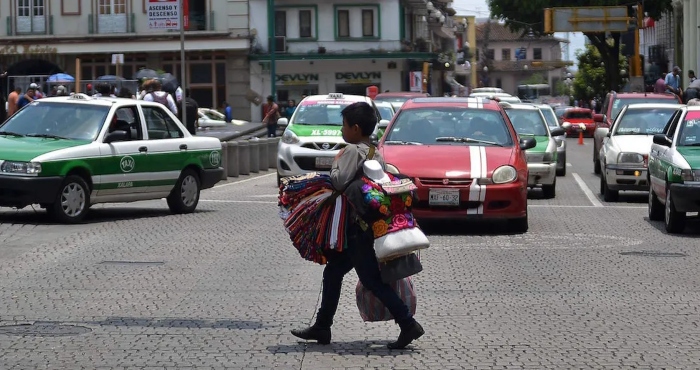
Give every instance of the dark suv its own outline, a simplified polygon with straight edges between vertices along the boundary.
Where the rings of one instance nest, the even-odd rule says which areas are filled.
[[[630,104],[651,103],[683,104],[681,100],[677,95],[670,93],[619,93],[611,90],[606,96],[602,103],[601,114],[596,114],[593,116],[596,127],[594,133],[593,158],[594,166],[594,174],[600,174],[600,162],[599,153],[602,143],[618,114],[625,106]]]

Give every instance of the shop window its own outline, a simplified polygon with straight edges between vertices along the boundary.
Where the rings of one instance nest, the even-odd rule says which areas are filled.
[[[338,10],[337,15],[337,36],[340,38],[346,38],[350,37],[350,14],[349,10]]]
[[[190,82],[194,84],[207,83],[213,83],[212,74],[212,63],[202,64],[190,64]]]
[[[536,60],[542,60],[542,49],[540,48],[534,48],[533,51],[533,59]]]
[[[502,49],[502,59],[503,61],[507,61],[511,60],[511,49]]]
[[[496,81],[496,87],[498,88],[502,88],[502,82],[501,78],[497,78]]]
[[[193,31],[202,31],[207,30],[207,2],[200,0],[184,0],[188,1],[189,21],[189,25],[188,30]]]
[[[374,16],[374,11],[370,9],[362,9],[362,33],[363,37],[375,37]]]
[[[312,25],[312,14],[311,10],[299,10],[299,32],[300,38],[313,38]]]
[[[95,78],[109,74],[107,72],[107,67],[104,65],[99,65],[95,66]]]
[[[81,75],[82,79],[87,80],[92,80],[93,78],[92,71],[92,67],[90,66],[82,66],[81,69]]]
[[[494,60],[495,58],[495,50],[493,49],[487,49],[486,52],[486,56],[485,56],[487,60]]]
[[[224,63],[217,63],[216,66],[216,81],[217,85],[226,85],[226,64]]]
[[[286,36],[287,34],[286,15],[287,17],[286,11],[275,11],[275,36]]]

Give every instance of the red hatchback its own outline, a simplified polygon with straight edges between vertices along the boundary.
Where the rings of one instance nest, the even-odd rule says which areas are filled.
[[[527,207],[527,166],[525,150],[534,147],[536,143],[532,138],[519,139],[507,116],[497,102],[482,98],[436,98],[415,98],[405,103],[389,125],[378,147],[386,162],[388,171],[407,175],[413,179],[418,188],[413,206],[414,215],[420,219],[463,219],[467,218],[508,219],[512,230],[523,233],[528,230]]]
[[[596,127],[593,117],[593,110],[586,108],[567,108],[562,115],[562,126],[566,127],[567,131],[567,135],[573,135],[577,136],[581,129],[581,125],[586,128],[584,130],[584,135],[592,137]],[[567,121],[570,125],[566,125]]]

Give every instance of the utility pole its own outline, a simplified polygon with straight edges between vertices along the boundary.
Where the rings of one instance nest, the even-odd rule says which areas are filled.
[[[268,47],[270,55],[270,67],[271,91],[270,95],[272,96],[274,101],[276,101],[276,63],[275,59],[276,49],[275,24],[275,0],[267,0],[268,14]]]
[[[180,0],[179,6],[180,10],[180,48],[181,70],[181,79],[180,83],[182,91],[181,110],[181,116],[183,120],[186,120],[185,116],[186,110],[186,88],[185,90],[186,82],[186,62],[185,43],[184,4],[185,0]]]

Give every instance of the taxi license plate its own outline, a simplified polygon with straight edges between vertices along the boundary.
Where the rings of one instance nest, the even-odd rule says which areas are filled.
[[[332,167],[332,162],[333,164],[334,157],[316,157],[315,162],[315,164],[316,168],[329,169]]]
[[[430,189],[429,194],[429,205],[434,206],[459,206],[460,198],[459,189]]]

